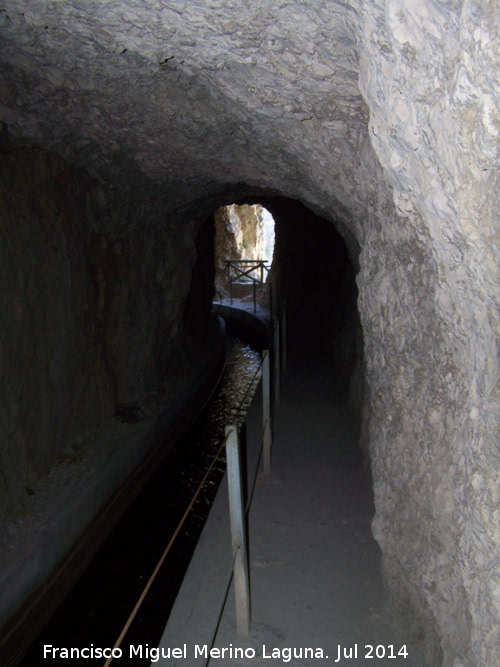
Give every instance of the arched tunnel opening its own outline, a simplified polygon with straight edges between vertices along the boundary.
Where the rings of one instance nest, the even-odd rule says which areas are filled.
[[[231,204],[219,208],[214,214],[215,230],[215,263],[216,267],[215,282],[216,293],[227,295],[229,288],[229,278],[238,280],[240,284],[251,284],[253,277],[261,283],[265,282],[269,271],[272,267],[275,241],[275,225],[274,220],[270,212],[259,204],[250,205],[246,204],[239,205]],[[262,262],[265,266],[264,270],[244,266],[234,275],[228,275],[228,261],[245,262]],[[245,275],[246,268],[252,269]]]
[[[289,374],[294,376],[300,366],[308,384],[308,399],[315,403],[316,383],[331,385],[331,404],[322,404],[323,420],[329,438],[340,441],[329,446],[338,448],[337,461],[353,460],[355,469],[360,468],[359,437],[361,395],[353,396],[354,376],[361,368],[361,340],[356,340],[358,320],[353,267],[344,241],[332,223],[314,214],[299,202],[280,197],[260,198],[273,213],[276,232],[276,245],[268,290],[274,289],[277,302],[288,302],[288,335],[290,355]],[[81,646],[91,641],[109,644],[109,627],[118,627],[101,608],[106,606],[106,596],[113,595],[116,615],[129,603],[128,592],[113,594],[115,584],[109,582],[118,570],[124,577],[131,576],[126,562],[131,561],[145,579],[142,557],[134,553],[127,554],[131,538],[153,552],[155,539],[142,534],[146,514],[155,527],[170,530],[163,508],[175,515],[175,501],[164,495],[165,485],[177,488],[169,470],[173,468],[186,485],[188,472],[181,470],[183,452],[169,458],[122,519],[81,580],[47,627],[35,641],[20,664],[29,666],[47,646],[59,645],[67,638],[72,645]],[[158,629],[165,623],[185,567],[193,548],[190,544],[198,530],[190,526],[188,543],[168,561],[167,583],[157,584],[161,588],[142,610],[133,632],[128,632],[128,641],[136,645],[156,645],[160,636]],[[198,333],[190,344],[198,347],[207,330],[199,330],[202,310],[199,299],[202,293],[205,305],[213,291],[213,278],[216,260],[214,218],[209,216],[195,234],[197,251],[184,313],[185,325]],[[373,514],[369,477],[364,469],[361,476],[355,476],[341,493],[337,490],[336,494],[349,509],[350,521],[368,526]],[[115,412],[121,422],[133,424],[142,421],[147,405],[130,404]],[[337,407],[351,414],[345,425],[326,415],[325,407],[334,414]],[[370,567],[377,569],[379,561],[378,550],[373,550]],[[194,459],[195,453],[191,445],[183,444],[180,449],[190,450]],[[196,432],[207,428],[203,420],[196,427]],[[338,433],[346,428],[352,431],[347,437]],[[305,397],[301,394],[293,398],[302,404]],[[198,511],[194,525],[205,516]],[[138,657],[135,664],[149,664]],[[359,570],[352,560],[351,572]],[[308,447],[310,456],[314,456],[314,447]],[[299,466],[307,464],[307,454]],[[370,597],[364,588],[364,600]],[[304,438],[314,437],[306,432]],[[318,373],[318,359],[322,367]],[[317,567],[313,559],[310,566]]]
[[[290,355],[306,364],[309,356],[321,353],[330,365],[332,374],[346,396],[348,405],[361,429],[364,384],[363,369],[363,337],[357,302],[356,270],[357,256],[353,257],[337,227],[342,224],[333,217],[327,219],[315,213],[298,201],[280,196],[270,196],[263,191],[258,194],[247,188],[251,192],[236,199],[237,205],[261,206],[270,213],[274,221],[274,238],[273,261],[260,296],[264,317],[271,321],[273,297],[279,306],[274,314],[275,318],[282,303],[287,305],[287,342]],[[210,293],[215,303],[219,302],[218,284],[215,278],[215,293],[212,287],[212,275],[217,276],[217,261],[221,252],[217,245],[217,233],[214,229],[214,217],[211,213],[201,226],[197,236],[198,259],[196,264],[207,266],[199,280],[204,282],[202,287],[198,281],[192,282],[185,313],[185,320],[193,331],[202,319],[199,311],[190,312],[195,302],[199,303],[199,296],[205,289],[205,306]],[[366,457],[370,456],[364,436],[359,443]],[[248,306],[252,312],[251,288],[247,288]],[[239,186],[238,190],[245,190],[245,186]]]
[[[221,303],[229,298],[231,305],[234,298],[248,299],[253,296],[254,312],[256,312],[258,300],[268,308],[271,304],[270,290],[265,287],[269,285],[269,272],[272,268],[275,242],[275,224],[271,213],[259,204],[231,204],[220,207],[214,214],[215,232],[215,296]]]
[[[271,197],[263,193],[259,195],[242,196],[236,205],[264,207],[274,221],[274,238],[272,262],[261,296],[268,318],[272,318],[270,307],[273,298],[280,305],[287,303],[287,335],[290,354],[307,360],[308,354],[321,351],[331,363],[332,371],[340,381],[355,415],[360,418],[363,399],[363,338],[357,303],[356,269],[357,257],[352,257],[343,238],[336,225],[334,216],[329,220],[315,213],[298,201],[278,196]],[[199,252],[209,267],[205,287],[209,290],[211,270],[216,274],[214,301],[219,301],[218,288],[228,291],[227,283],[222,289],[216,275],[222,270],[227,249],[223,244],[217,245],[217,221],[210,215],[203,224],[198,236]],[[199,286],[194,283],[188,296],[188,304],[199,291]],[[215,248],[215,268],[211,262],[212,244]],[[251,288],[245,292],[251,306]],[[191,316],[191,321],[198,321],[197,316]]]
[[[228,204],[263,205],[276,221],[276,252],[269,278],[279,308],[286,300],[291,359],[303,358],[303,370],[316,352],[329,360],[323,368],[342,382],[343,394],[362,428],[359,437],[373,483],[374,515],[371,530],[381,551],[381,569],[394,614],[408,635],[422,637],[428,666],[471,667],[497,665],[500,625],[498,598],[500,532],[498,521],[500,458],[498,451],[499,364],[498,251],[499,174],[498,9],[494,3],[374,0],[233,3],[118,0],[112,3],[7,0],[0,8],[0,645],[13,626],[40,597],[56,562],[78,567],[72,550],[86,532],[97,542],[117,518],[120,502],[144,482],[159,455],[153,445],[169,405],[181,424],[202,403],[221,367],[222,335],[211,310],[214,290],[214,212]],[[317,521],[318,532],[336,525],[334,512],[326,522]],[[317,540],[334,548],[336,535]],[[308,612],[296,605],[295,621]]]

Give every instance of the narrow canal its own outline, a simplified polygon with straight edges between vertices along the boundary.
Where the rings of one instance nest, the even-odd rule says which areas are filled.
[[[218,389],[196,422],[172,453],[167,458],[118,524],[65,600],[19,664],[26,667],[38,664],[43,657],[43,646],[49,644],[56,647],[113,647],[135,604],[224,437],[224,426],[229,423],[242,423],[260,378],[260,355],[248,345],[234,338],[228,338],[226,367]],[[222,456],[212,471],[185,524],[123,641],[124,648],[131,644],[157,646],[225,469],[225,462]],[[104,660],[51,660],[51,664],[104,664]],[[149,660],[134,658],[133,665],[149,665]]]

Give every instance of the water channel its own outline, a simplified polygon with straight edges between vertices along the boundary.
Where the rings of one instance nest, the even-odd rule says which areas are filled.
[[[224,437],[224,426],[230,422],[242,424],[260,378],[260,354],[236,338],[228,338],[225,372],[215,394],[196,422],[172,453],[167,458],[118,524],[65,600],[19,664],[26,667],[38,664],[43,655],[43,645],[48,644],[58,647],[113,647],[127,619]],[[129,644],[157,646],[225,469],[225,462],[222,456],[215,466],[162,567],[122,644],[126,656]],[[87,660],[59,661],[65,664],[88,664]],[[134,665],[149,665],[149,660],[134,658]],[[104,660],[91,660],[90,664],[103,664]]]

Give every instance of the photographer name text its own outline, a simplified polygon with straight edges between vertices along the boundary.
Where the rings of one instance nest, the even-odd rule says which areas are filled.
[[[192,648],[185,644],[178,647],[151,647],[147,644],[141,645],[130,645],[127,651],[120,648],[107,648],[95,647],[92,643],[89,647],[79,648],[56,647],[52,645],[46,644],[43,651],[43,659],[99,659],[142,658],[150,660],[154,663],[160,660],[173,658],[186,660],[192,657],[196,658],[225,659],[244,659],[251,660],[255,658],[281,660],[284,664],[296,659],[307,659],[328,660],[338,663],[342,660],[363,658],[367,660],[378,659],[386,659],[407,658],[408,654],[406,646],[386,645],[356,644],[349,646],[337,645],[335,655],[327,655],[323,648],[315,647],[270,647],[263,644],[260,651],[252,647],[235,647],[231,644],[227,647],[218,648],[203,644],[195,644]]]

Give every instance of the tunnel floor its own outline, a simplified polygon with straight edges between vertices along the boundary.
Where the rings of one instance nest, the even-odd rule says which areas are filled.
[[[266,477],[260,469],[249,517],[249,553],[252,608],[252,628],[248,638],[237,637],[234,604],[234,591],[230,589],[213,646],[222,649],[246,648],[256,651],[242,658],[226,653],[226,657],[209,660],[209,665],[266,667],[270,664],[315,665],[323,664],[356,665],[385,665],[423,667],[425,663],[421,645],[413,645],[391,615],[380,572],[380,550],[372,536],[370,526],[374,511],[370,477],[357,444],[359,426],[352,418],[341,390],[335,383],[335,370],[314,350],[309,354],[302,352],[290,360],[288,372],[284,376],[280,407],[276,412],[272,473]],[[187,643],[187,660],[165,661],[158,664],[195,665],[192,659],[194,646],[204,641],[200,628],[184,623],[182,638],[172,634],[176,621],[182,624],[189,615],[189,601],[182,596],[191,593],[189,578],[200,574],[189,570],[171,617],[172,627],[167,626],[160,647],[172,646],[172,640]],[[323,659],[315,651],[314,658],[286,653],[292,647],[322,649]],[[209,552],[194,555],[192,571],[211,558]],[[211,605],[215,602],[198,593],[197,606]],[[199,550],[214,541],[209,535],[199,543]],[[204,532],[214,530],[209,519]]]

